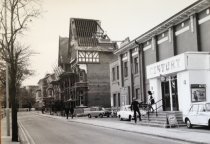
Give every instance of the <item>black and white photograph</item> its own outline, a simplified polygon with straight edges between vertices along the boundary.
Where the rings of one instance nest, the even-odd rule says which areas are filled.
[[[201,102],[206,101],[206,86],[204,85],[199,84],[201,85],[198,84],[191,84],[191,91],[192,95],[191,93],[192,99],[191,97],[193,103],[194,102]]]
[[[210,0],[0,0],[0,133],[1,137],[0,144],[137,144],[210,144],[210,21]]]

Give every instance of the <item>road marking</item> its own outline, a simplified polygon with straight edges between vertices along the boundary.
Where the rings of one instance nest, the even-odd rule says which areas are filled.
[[[25,138],[29,144],[35,144],[34,140],[33,139],[28,132],[24,127],[20,121],[19,122],[18,121],[20,128],[22,131]]]
[[[25,139],[28,143],[29,141],[24,131],[20,122],[18,122],[19,126],[19,127],[21,130],[24,137],[24,141]]]

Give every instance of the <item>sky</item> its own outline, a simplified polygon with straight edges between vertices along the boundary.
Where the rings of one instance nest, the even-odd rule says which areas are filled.
[[[33,20],[28,30],[25,34],[23,39],[25,44],[30,46],[30,47],[34,53],[30,59],[30,69],[35,70],[35,74],[24,81],[22,85],[37,85],[38,81],[44,77],[48,73],[53,73],[53,66],[57,65],[58,55],[58,46],[59,36],[64,37],[68,37],[69,33],[69,24],[70,18],[83,18],[100,20],[103,29],[113,41],[119,41],[123,40],[128,37],[132,40],[151,29],[196,1],[198,0],[41,0],[41,7],[43,12],[39,18]]]

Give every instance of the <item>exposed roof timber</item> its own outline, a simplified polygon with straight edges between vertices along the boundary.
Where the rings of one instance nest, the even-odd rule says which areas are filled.
[[[208,8],[210,5],[210,0],[198,0],[198,1],[187,7],[181,11],[171,17],[158,25],[140,36],[136,38],[132,41],[126,45],[119,49],[114,52],[115,54],[120,53],[124,50],[130,47],[132,45],[130,45],[131,43],[135,44],[135,41],[137,41],[141,43],[144,42],[149,39],[156,34],[167,29],[172,26],[175,25],[188,18],[192,15],[203,10],[204,9]]]

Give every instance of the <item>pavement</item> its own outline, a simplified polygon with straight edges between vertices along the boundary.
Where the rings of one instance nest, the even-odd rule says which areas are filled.
[[[20,144],[20,142],[12,142],[12,136],[11,138],[12,133],[11,132],[12,132],[11,127],[10,127],[10,136],[7,136],[7,128],[6,117],[5,117],[1,119],[1,140],[0,144]],[[10,119],[10,126],[11,126],[11,117]]]
[[[92,119],[81,117],[76,117],[72,120],[71,118],[67,119],[64,117],[46,114],[41,114],[41,112],[33,112],[39,116],[44,116],[49,118],[58,119],[63,121],[74,122],[78,123],[91,125],[96,126],[113,129],[130,132],[159,137],[175,140],[183,141],[183,143],[186,142],[200,144],[210,144],[210,130],[198,130],[194,129],[178,128],[179,127],[173,128],[163,128],[155,127],[143,126],[139,124],[141,122],[137,122],[137,124],[136,125],[133,121],[129,122],[128,121],[122,122],[111,120],[105,121],[107,120],[101,120],[98,118],[90,118]],[[6,118],[3,118],[1,122],[2,128],[2,134],[1,138],[2,142],[1,144],[19,144],[19,142],[11,142],[11,135],[10,137],[6,136]],[[23,130],[19,130],[20,139],[22,139],[24,134],[25,135]],[[31,135],[27,134],[26,138],[23,142],[27,144],[32,142],[25,142],[27,141],[27,137]],[[21,129],[21,126],[18,127]]]

